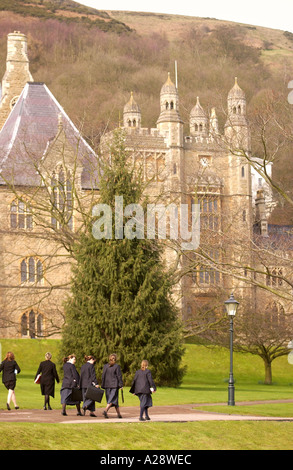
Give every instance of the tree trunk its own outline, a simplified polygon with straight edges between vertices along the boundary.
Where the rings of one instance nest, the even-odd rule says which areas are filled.
[[[265,369],[265,379],[264,383],[268,385],[271,385],[272,383],[272,370],[271,363],[268,359],[264,359]]]

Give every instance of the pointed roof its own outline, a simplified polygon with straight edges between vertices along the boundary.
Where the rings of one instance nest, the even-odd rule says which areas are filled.
[[[61,123],[67,139],[71,145],[78,160],[83,167],[82,178],[82,187],[87,188],[92,187],[90,175],[92,168],[96,168],[97,158],[94,152],[80,134],[61,106],[44,83],[34,82],[27,82],[18,100],[6,121],[0,133],[0,185],[8,181],[17,185],[40,185],[40,180],[37,168],[50,144],[57,134]]]
[[[190,113],[190,116],[193,117],[207,118],[206,114],[199,101],[199,97],[197,95],[197,100],[196,104],[192,109]]]
[[[236,76],[234,85],[231,89],[228,94],[228,100],[229,98],[236,99],[245,99],[245,95],[244,91],[240,88],[238,84],[238,80]]]
[[[168,72],[168,76],[167,80],[164,84],[161,89],[161,94],[177,93],[177,90],[175,85],[172,81],[170,77],[170,72]]]
[[[138,104],[136,102],[133,97],[133,92],[131,92],[131,96],[129,101],[128,102],[124,107],[124,113],[131,112],[140,113],[140,108]]]

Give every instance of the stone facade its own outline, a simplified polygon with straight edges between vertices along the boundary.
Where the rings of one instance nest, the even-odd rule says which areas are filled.
[[[66,251],[66,236],[61,244],[54,243],[54,228],[61,224],[54,215],[42,225],[39,212],[37,219],[30,204],[37,187],[40,204],[47,197],[59,197],[56,208],[60,209],[60,188],[69,194],[66,176],[70,173],[71,181],[82,200],[89,201],[96,189],[96,174],[93,168],[96,156],[82,138],[62,108],[44,84],[33,82],[29,69],[26,36],[16,32],[8,36],[7,66],[2,85],[2,96],[0,104],[0,155],[1,173],[0,182],[1,260],[0,264],[1,284],[0,291],[2,310],[0,321],[0,335],[28,337],[59,336],[58,329],[63,320],[62,303],[68,290],[72,261]],[[236,78],[227,98],[227,118],[223,133],[219,129],[216,109],[212,109],[210,115],[202,108],[199,97],[190,112],[189,135],[184,135],[178,91],[169,74],[158,97],[159,113],[156,129],[143,128],[141,111],[132,93],[123,113],[123,127],[125,131],[125,144],[132,160],[141,170],[150,196],[156,198],[163,194],[165,202],[181,204],[201,203],[201,243],[202,257],[197,253],[189,254],[193,260],[199,259],[189,271],[190,258],[184,255],[181,261],[182,269],[187,269],[188,274],[181,279],[174,293],[183,318],[187,320],[194,316],[199,305],[221,292],[229,293],[236,288],[238,296],[256,301],[255,289],[247,287],[244,276],[232,277],[229,273],[217,268],[220,264],[231,263],[248,266],[253,266],[252,254],[246,250],[244,263],[240,251],[224,245],[223,239],[237,241],[237,246],[247,246],[247,242],[253,239],[253,228],[256,224],[262,236],[270,236],[263,194],[264,181],[255,181],[256,175],[252,173],[251,166],[241,153],[233,150],[241,148],[251,156],[250,131],[246,116],[246,97]],[[68,204],[67,223],[70,230],[65,235],[72,238],[80,223],[78,211],[70,207],[65,195],[62,204]],[[166,250],[166,263],[175,263],[177,253],[171,245]],[[23,197],[15,198],[15,191]],[[53,180],[55,189],[50,191]],[[107,134],[105,141],[112,137]]]

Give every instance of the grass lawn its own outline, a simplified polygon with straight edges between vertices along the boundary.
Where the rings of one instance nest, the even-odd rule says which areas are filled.
[[[147,450],[248,449],[293,449],[293,422],[235,422],[223,421],[218,422],[167,423],[118,423],[73,424],[0,423],[0,450],[16,449],[69,450],[74,449],[125,450]],[[247,354],[234,354],[234,370],[236,407],[226,406],[228,394],[229,351],[218,348],[208,349],[202,346],[187,343],[184,361],[187,366],[187,371],[182,384],[179,388],[159,387],[153,399],[154,405],[195,403],[203,409],[211,411],[270,416],[293,416],[293,403],[251,405],[241,406],[236,402],[244,401],[293,399],[293,369],[285,357],[276,359],[273,364],[273,386],[263,385],[264,369],[261,359]],[[2,360],[7,350],[12,350],[22,370],[17,381],[16,394],[20,408],[42,408],[43,402],[39,386],[32,382],[40,361],[44,360],[44,354],[49,350],[53,355],[53,360],[57,361],[58,340],[0,340],[2,348]],[[124,394],[125,401],[124,406],[138,406],[138,398],[127,392],[129,388],[125,387]],[[55,398],[50,401],[53,408],[60,409],[60,383],[56,388]],[[0,410],[6,407],[6,390],[1,383],[0,394]],[[98,364],[96,369],[98,378],[103,366]],[[220,403],[210,407],[204,404]],[[97,406],[104,408],[105,402]]]

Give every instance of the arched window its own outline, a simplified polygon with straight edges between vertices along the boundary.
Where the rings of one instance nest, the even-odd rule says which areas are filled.
[[[36,338],[37,337],[42,337],[44,333],[43,330],[43,315],[33,310],[31,310],[22,314],[20,321],[20,328],[21,336],[24,337]]]
[[[43,282],[43,266],[42,261],[37,258],[33,257],[29,257],[22,260],[20,265],[21,283],[25,283],[27,282],[33,284],[37,283],[39,284]]]
[[[56,172],[54,171],[52,175],[51,182],[51,202],[52,206],[51,217],[51,224],[54,229],[61,228],[65,226],[72,230],[73,228],[73,204],[72,185],[70,179],[71,176],[69,171],[65,171],[63,167],[60,165]]]
[[[33,224],[32,219],[32,213],[30,208],[28,204],[21,200],[15,199],[10,206],[10,225],[12,229],[32,229]]]
[[[171,101],[170,106],[171,109],[174,109],[174,105],[173,101]]]

